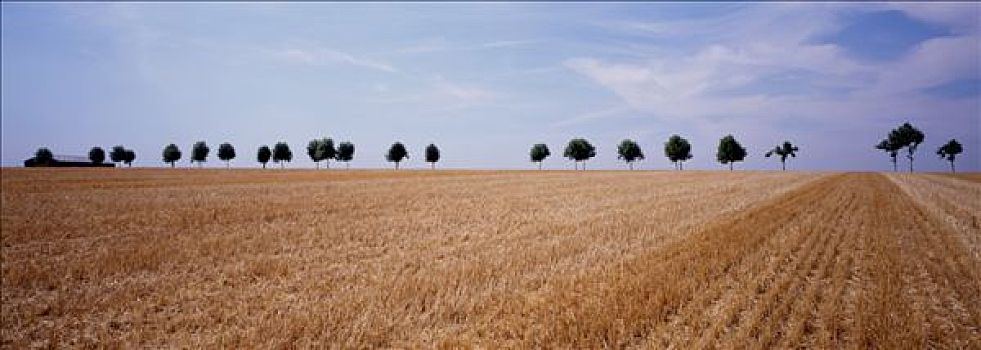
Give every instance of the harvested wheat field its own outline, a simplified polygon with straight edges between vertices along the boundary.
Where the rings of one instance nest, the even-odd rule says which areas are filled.
[[[264,347],[329,345],[343,347],[761,348],[981,348],[981,183],[971,177],[862,173],[693,172],[344,171],[340,170],[2,169],[2,348],[63,346]]]

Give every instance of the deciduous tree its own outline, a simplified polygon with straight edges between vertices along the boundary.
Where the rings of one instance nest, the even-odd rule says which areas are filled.
[[[95,164],[101,164],[105,161],[106,155],[105,151],[100,147],[93,147],[89,152],[88,157],[91,162]]]
[[[783,170],[785,171],[785,162],[788,156],[792,157],[796,157],[796,152],[798,152],[799,148],[793,145],[789,141],[785,141],[782,145],[778,145],[773,149],[765,153],[764,156],[767,158],[774,154],[780,156],[781,165]]]
[[[747,155],[746,151],[732,135],[727,135],[720,140],[717,151],[717,159],[720,163],[729,165],[730,171],[733,169],[733,163],[743,161]]]
[[[345,162],[347,168],[349,168],[349,162],[353,159],[355,152],[355,146],[350,142],[342,142],[338,144],[337,151],[336,160],[338,161]]]
[[[45,147],[40,147],[35,153],[34,159],[36,164],[43,165],[50,165],[54,160],[53,153],[49,149]]]
[[[257,161],[262,164],[263,169],[265,169],[268,162],[271,159],[272,153],[269,147],[265,145],[259,147],[257,154]]]
[[[595,156],[595,147],[585,139],[581,138],[575,138],[570,140],[564,151],[563,156],[574,161],[574,168],[578,171],[578,162],[583,162],[583,170],[585,170],[585,161]]]
[[[644,155],[639,145],[635,141],[628,139],[624,139],[618,146],[618,157],[626,162],[631,170],[633,170],[633,162],[639,160],[644,160]]]
[[[217,154],[218,158],[226,163],[226,168],[230,167],[229,166],[229,162],[236,157],[236,153],[234,147],[230,143],[227,142],[220,144]]]
[[[432,169],[435,169],[435,164],[439,161],[440,157],[440,151],[435,144],[430,144],[426,147],[425,152],[426,162],[432,163],[431,164]]]
[[[400,162],[404,159],[409,158],[409,155],[404,145],[400,142],[395,142],[390,148],[386,156],[387,161],[395,163],[395,169],[398,170]]]
[[[197,162],[199,167],[202,167],[204,161],[205,162],[210,151],[210,149],[204,141],[197,141],[192,147],[191,162]]]
[[[181,159],[182,154],[178,147],[174,144],[168,144],[164,149],[162,153],[162,158],[165,163],[170,163],[171,167],[174,168],[176,162]]]
[[[683,169],[682,163],[692,158],[690,143],[684,138],[677,135],[671,135],[665,145],[665,156],[674,164],[676,169],[681,170]]]
[[[937,154],[943,159],[950,161],[951,172],[954,173],[955,171],[955,167],[954,162],[957,155],[963,152],[962,145],[955,139],[951,139],[937,150]]]
[[[536,144],[531,147],[529,155],[532,162],[538,163],[538,169],[541,170],[542,168],[542,161],[551,155],[549,149],[546,144],[540,144]]]
[[[285,162],[289,162],[292,160],[293,156],[292,152],[289,147],[287,143],[283,142],[278,142],[274,147],[272,153],[272,157],[273,161],[280,164],[283,169]]]

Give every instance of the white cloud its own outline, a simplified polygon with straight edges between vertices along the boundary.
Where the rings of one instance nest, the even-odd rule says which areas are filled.
[[[652,55],[632,60],[579,57],[564,62],[567,68],[611,90],[633,109],[649,112],[664,121],[697,118],[714,124],[721,118],[752,118],[760,121],[792,115],[823,120],[832,117],[849,120],[870,111],[869,104],[884,111],[900,104],[918,111],[944,103],[927,97],[909,98],[925,88],[978,72],[978,36],[942,37],[925,41],[899,60],[885,64],[868,64],[852,60],[836,45],[813,43],[814,36],[835,30],[842,23],[835,18],[841,9],[823,4],[769,4],[738,11],[718,18],[650,23],[618,23],[618,29],[669,35],[683,35],[704,45],[692,49],[690,55]],[[750,84],[762,84],[764,77],[798,71],[808,73],[806,79],[794,83],[813,88],[799,94],[782,94],[743,89]],[[963,21],[962,17],[940,11],[934,16],[955,24]],[[734,91],[736,94],[718,94],[717,91]],[[899,95],[906,96],[904,101],[894,101]],[[829,111],[841,112],[834,116]]]

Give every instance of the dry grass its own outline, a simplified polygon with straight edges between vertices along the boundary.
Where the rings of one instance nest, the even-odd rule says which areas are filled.
[[[341,347],[780,347],[979,347],[981,263],[977,255],[977,200],[962,195],[979,189],[979,183],[936,176],[893,178],[872,174],[658,172],[289,171],[4,169],[2,173],[2,346],[6,348],[97,345],[190,347],[303,346],[326,343]]]

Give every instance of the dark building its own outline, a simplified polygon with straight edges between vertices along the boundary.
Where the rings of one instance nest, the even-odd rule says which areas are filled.
[[[27,167],[114,167],[114,163],[105,163],[97,164],[92,162],[86,157],[81,156],[59,155],[54,155],[52,161],[47,164],[38,163],[33,157],[24,161],[24,166]]]

